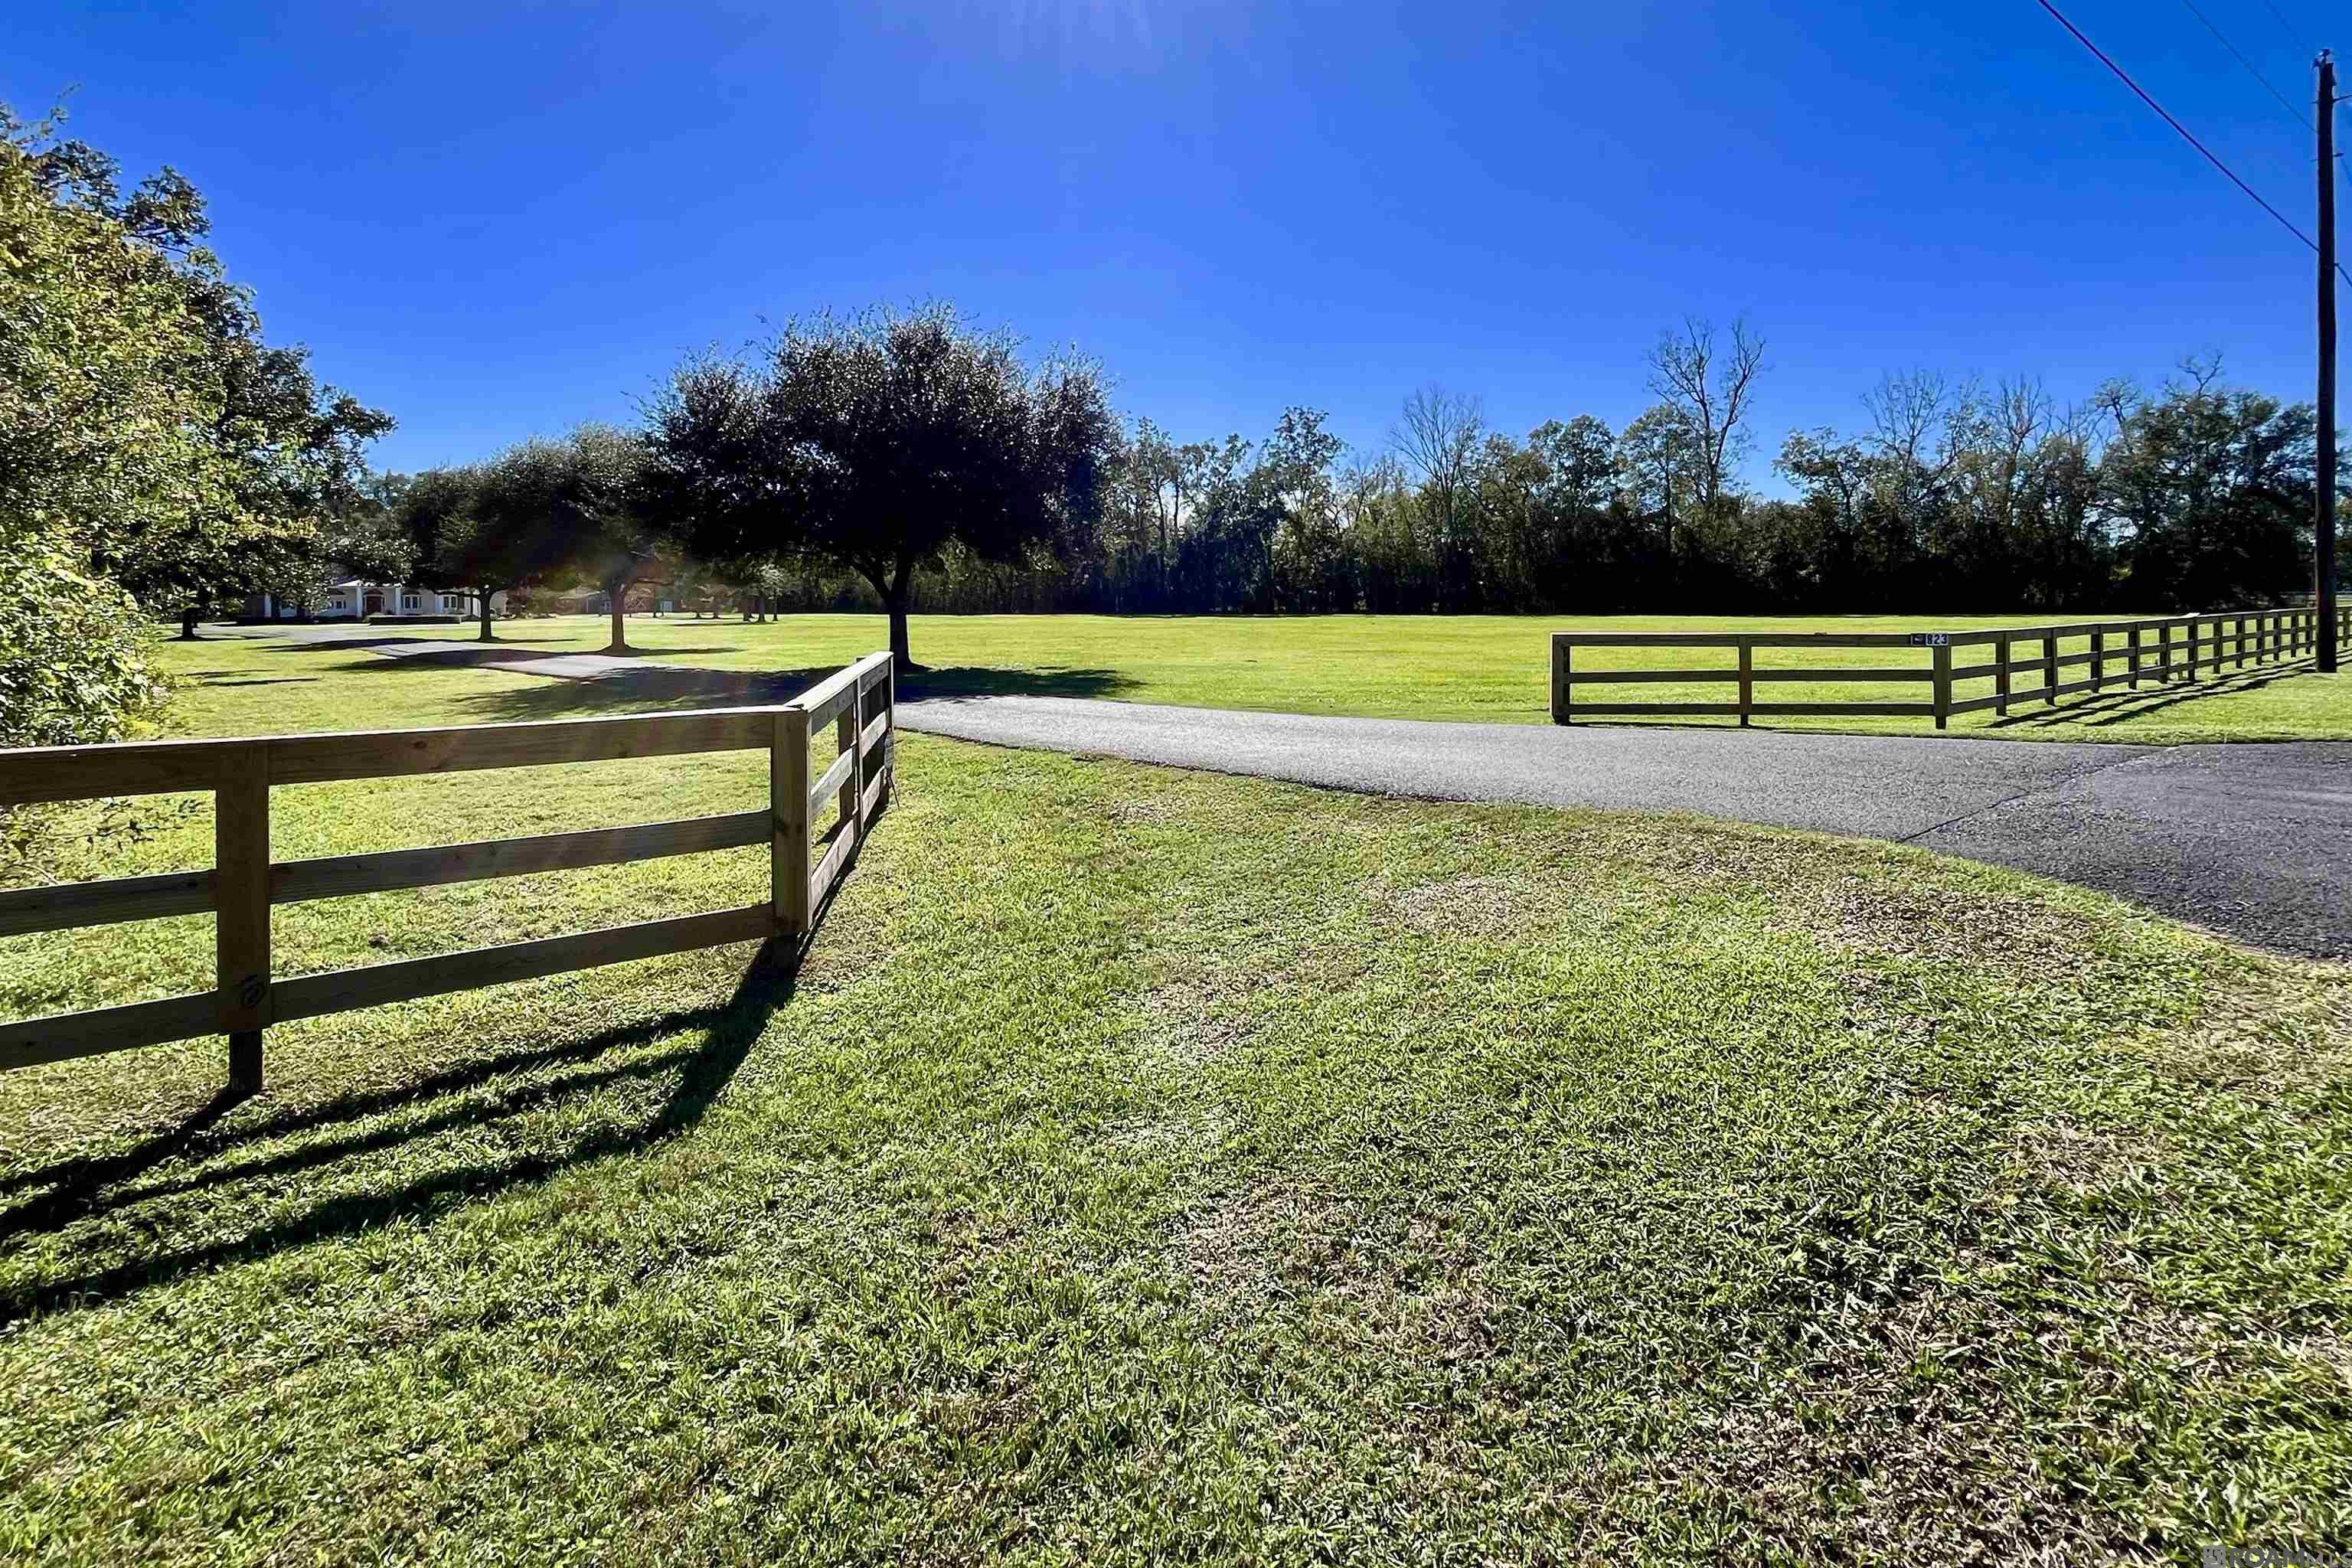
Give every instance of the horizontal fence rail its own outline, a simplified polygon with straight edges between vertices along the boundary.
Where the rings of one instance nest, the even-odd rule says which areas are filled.
[[[2311,657],[2317,647],[2321,612],[2306,606],[2119,621],[2072,623],[1963,631],[1864,633],[1555,633],[1551,640],[1551,712],[1557,724],[1600,717],[1736,716],[1744,726],[1757,716],[1885,716],[1931,718],[1943,730],[1954,715],[1990,709],[2007,716],[2012,704],[2124,686],[2217,678],[2248,668],[2290,663]],[[1735,655],[1730,667],[1595,669],[1576,667],[1578,649],[1721,649]],[[1724,685],[1735,688],[1736,700],[1587,701],[1578,699],[1577,687],[1598,685]],[[1913,686],[1919,694],[1869,700],[1759,700],[1755,688],[1780,683]],[[1871,662],[1759,668],[1758,653],[1790,649],[1858,651]],[[2337,611],[2339,639],[2352,640],[2352,605]],[[1956,689],[1962,682],[1990,680],[1991,691],[1964,696]],[[1926,654],[1926,663],[1893,664],[1895,648]],[[1991,656],[1955,663],[1955,650],[1982,648]]]
[[[231,1087],[249,1093],[261,1088],[263,1030],[277,1023],[731,942],[805,936],[890,797],[895,781],[895,668],[891,653],[870,654],[784,705],[461,728],[0,751],[0,806],[194,790],[214,795],[215,866],[205,869],[0,891],[0,936],[211,911],[216,919],[216,986],[206,992],[0,1025],[0,1071],[214,1034],[228,1036]],[[730,751],[769,752],[769,808],[637,826],[277,862],[270,858],[270,790],[278,785]],[[771,900],[751,906],[281,980],[271,973],[272,906],[765,844],[772,846]],[[812,784],[811,739],[833,724],[839,752]],[[836,818],[821,831],[814,826],[829,805]]]

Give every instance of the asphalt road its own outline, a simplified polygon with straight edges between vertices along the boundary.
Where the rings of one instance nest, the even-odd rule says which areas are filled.
[[[2313,956],[2352,959],[2352,742],[2160,747],[1622,726],[1561,728],[1276,715],[1071,699],[1001,696],[904,702],[906,728],[1003,745],[1079,752],[1421,798],[1685,810],[1744,821],[1907,843],[2093,887],[2263,947]]]
[[[1436,799],[1689,811],[1760,824],[1907,843],[2095,888],[2256,945],[2315,957],[2352,958],[2352,742],[2247,743],[2168,747],[1635,726],[1547,727],[1297,716],[1063,698],[1007,696],[925,698],[902,686],[901,721],[908,729],[1001,745],[1109,756],[1358,791]],[[387,657],[496,666],[522,673],[625,684],[631,693],[689,700],[775,701],[790,695],[771,679],[654,663],[317,627],[261,634],[346,644]]]

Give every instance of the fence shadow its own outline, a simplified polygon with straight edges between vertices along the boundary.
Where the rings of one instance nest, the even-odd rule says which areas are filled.
[[[199,1272],[409,1218],[428,1219],[457,1200],[488,1196],[600,1158],[643,1152],[697,1125],[736,1074],[775,1013],[792,1002],[806,948],[774,938],[761,947],[727,1002],[621,1026],[535,1050],[490,1057],[393,1088],[340,1097],[318,1106],[219,1128],[239,1098],[225,1089],[171,1128],[116,1154],[76,1157],[10,1179],[6,1190],[44,1189],[0,1215],[0,1247],[168,1197],[218,1191],[206,1206],[207,1218],[236,1212],[236,1191],[242,1184],[286,1175],[462,1131],[486,1119],[571,1102],[624,1082],[676,1075],[663,1103],[631,1125],[601,1129],[563,1148],[472,1162],[374,1190],[331,1197],[238,1237],[162,1251],[0,1294],[0,1326],[46,1310],[107,1301]],[[234,1155],[249,1144],[415,1111],[395,1123],[310,1142],[262,1161],[236,1163]],[[693,1045],[613,1064],[611,1055],[682,1029],[701,1031]],[[177,1158],[202,1162],[171,1181],[135,1185],[139,1177]],[[504,1079],[521,1079],[487,1106],[467,1092]],[[551,1066],[567,1068],[553,1078],[526,1079]]]
[[[2089,694],[2049,707],[2030,697],[2017,699],[2017,704],[2035,703],[2035,710],[1989,720],[1983,727],[1991,731],[2072,726],[2109,727],[2137,720],[2171,708],[2213,697],[2259,690],[2281,680],[2314,672],[2309,659],[2288,664],[2273,664],[2193,680],[2179,679],[2162,685]]]

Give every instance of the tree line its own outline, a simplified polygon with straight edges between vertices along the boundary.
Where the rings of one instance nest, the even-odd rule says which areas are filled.
[[[1149,419],[1135,420],[1106,457],[1100,514],[1057,555],[997,564],[950,550],[916,576],[915,600],[930,610],[1305,614],[1334,612],[1555,614],[2184,611],[2270,603],[2310,589],[2315,423],[2310,407],[2224,384],[2213,361],[2194,361],[2153,392],[2116,380],[2066,405],[2029,378],[1987,383],[1918,371],[1887,375],[1864,398],[1857,429],[1790,431],[1769,465],[1790,494],[1759,495],[1745,480],[1762,344],[1741,327],[1724,334],[1695,321],[1664,337],[1650,358],[1659,401],[1617,430],[1591,414],[1546,421],[1521,437],[1491,428],[1475,400],[1431,387],[1408,398],[1383,449],[1348,455],[1315,409],[1290,408],[1265,438],[1178,443]],[[790,576],[792,607],[849,608],[868,602],[853,580],[816,565]]]
[[[795,325],[751,359],[702,358],[678,369],[633,436],[596,426],[571,438],[609,469],[634,438],[637,477],[604,492],[637,531],[602,557],[693,604],[887,612],[903,657],[908,612],[1632,614],[2131,610],[2185,611],[2275,602],[2310,587],[2315,424],[2310,408],[2224,384],[2215,361],[2193,359],[2152,393],[2113,380],[2069,406],[2027,378],[1989,384],[1921,372],[1888,374],[1863,398],[1859,428],[1789,432],[1770,464],[1790,494],[1759,496],[1745,481],[1764,344],[1742,325],[1724,333],[1696,321],[1663,336],[1648,363],[1658,402],[1616,431],[1592,415],[1546,422],[1519,438],[1491,428],[1475,400],[1430,387],[1409,397],[1383,449],[1350,455],[1317,409],[1291,407],[1263,438],[1180,443],[1150,419],[1117,420],[1093,367],[1071,360],[1025,370],[1011,344],[938,306]],[[512,587],[579,552],[528,542],[562,507],[508,475],[543,463],[548,443],[530,443],[486,465],[408,480],[421,495],[476,486],[475,522]],[[412,525],[426,580],[477,589],[491,580]],[[576,539],[605,525],[557,524]]]

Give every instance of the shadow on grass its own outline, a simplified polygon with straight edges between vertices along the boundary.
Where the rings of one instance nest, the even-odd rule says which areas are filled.
[[[469,716],[487,721],[515,721],[567,717],[605,710],[770,705],[789,701],[842,668],[829,665],[799,669],[761,672],[635,668],[585,679],[550,678],[542,682],[466,695],[457,700]],[[940,698],[1004,695],[1106,698],[1134,689],[1136,682],[1109,669],[1026,670],[983,668],[935,669],[898,680],[896,691],[902,703]],[[397,668],[401,660],[374,662]]]
[[[2257,691],[2284,679],[2313,672],[2308,660],[2229,672],[2223,676],[2086,695],[2078,700],[2046,707],[2032,697],[2016,699],[2016,706],[2035,702],[2035,710],[1990,721],[1984,728],[1990,731],[2078,726],[2103,728],[2123,724],[2188,703],[2213,697]]]
[[[470,634],[458,637],[425,637],[394,632],[374,631],[327,637],[258,636],[238,639],[279,654],[318,654],[363,649],[375,646],[445,646],[465,648],[495,649],[508,647],[533,649],[538,658],[557,650],[544,645],[569,644],[572,639],[559,636],[536,637],[505,632],[487,644]]]
[[[900,679],[896,685],[903,700],[1003,695],[1080,698],[1117,698],[1138,688],[1138,680],[1109,668],[1008,669],[980,667],[931,668]]]
[[[468,1063],[396,1088],[345,1096],[308,1110],[261,1118],[215,1137],[214,1129],[239,1100],[225,1089],[172,1128],[117,1154],[71,1159],[9,1179],[8,1189],[46,1188],[0,1216],[0,1246],[161,1197],[285,1175],[586,1096],[613,1084],[675,1073],[677,1080],[662,1105],[633,1125],[604,1129],[557,1151],[532,1150],[458,1166],[378,1190],[333,1197],[231,1239],[167,1250],[0,1294],[0,1326],[47,1310],[103,1302],[225,1265],[256,1260],[310,1243],[434,1215],[456,1201],[484,1197],[598,1159],[643,1152],[697,1125],[737,1072],[774,1014],[794,996],[804,948],[773,939],[761,946],[729,1000],[539,1049]],[[203,1168],[164,1183],[120,1191],[164,1162],[188,1154],[215,1162],[246,1145],[412,1109],[427,1113],[393,1125],[315,1142],[258,1163]],[[598,1057],[682,1029],[703,1031],[696,1045],[613,1066],[594,1066]],[[562,1064],[576,1068],[551,1079],[518,1084],[486,1105],[478,1099],[430,1109],[494,1080]]]

